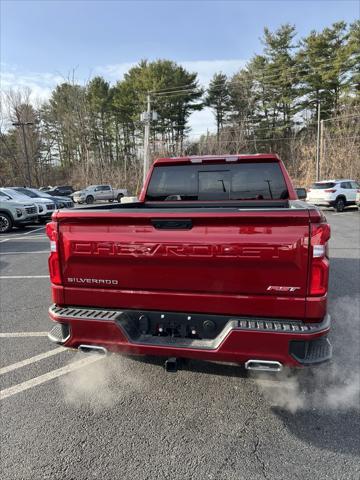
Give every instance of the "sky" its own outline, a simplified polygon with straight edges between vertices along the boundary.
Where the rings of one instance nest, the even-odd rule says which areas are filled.
[[[32,99],[47,99],[53,87],[73,75],[82,85],[93,76],[100,74],[113,83],[122,78],[123,74],[141,59],[152,60],[162,58],[174,60],[191,71],[199,72],[199,81],[205,87],[214,73],[219,71],[231,75],[239,70],[254,54],[262,52],[261,37],[265,26],[273,30],[285,23],[296,24],[299,38],[307,35],[312,30],[320,30],[336,21],[343,20],[350,23],[360,17],[359,0],[288,0],[176,1],[68,0],[1,0],[1,43],[0,47],[1,71],[1,88],[29,86],[32,90]],[[193,113],[191,124],[194,135],[215,128],[214,118],[209,110]]]

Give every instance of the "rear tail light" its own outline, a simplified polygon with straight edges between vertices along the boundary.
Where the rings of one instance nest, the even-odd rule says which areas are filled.
[[[326,193],[335,193],[336,191],[336,189],[328,189],[324,190]]]
[[[310,261],[311,263],[309,289],[309,295],[314,296],[321,296],[327,294],[329,270],[328,249],[328,241],[330,238],[330,226],[326,223],[316,224],[311,226],[311,238],[310,253],[311,257]]]
[[[57,222],[51,222],[46,224],[46,233],[50,241],[50,254],[48,262],[49,267],[50,279],[52,283],[58,285],[62,284],[59,256],[58,247],[58,241]]]

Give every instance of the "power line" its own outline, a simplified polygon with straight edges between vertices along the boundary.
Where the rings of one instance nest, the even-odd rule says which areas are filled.
[[[188,94],[188,95],[193,94],[197,94],[202,95],[202,92],[194,89],[195,90],[181,90],[167,93],[161,94],[156,95],[157,98],[156,99],[165,97],[168,98],[168,97],[181,96]]]
[[[218,144],[222,144],[247,143],[258,143],[256,142],[263,143],[269,142],[286,141],[295,141],[296,139],[295,137],[289,138],[290,137],[272,138],[264,138],[250,139],[246,139],[242,142],[238,140],[227,140],[229,141],[223,140],[217,141],[215,136],[211,137],[214,139],[214,143]],[[344,139],[350,139],[359,138],[360,140],[360,135],[354,136],[349,136],[337,135]],[[203,142],[200,141],[199,143],[209,143],[208,140]]]
[[[322,120],[325,122],[330,121],[337,121],[335,120],[341,121],[341,119],[346,118],[351,118],[360,117],[360,114],[352,114],[354,115],[338,116],[331,118]]]
[[[279,125],[264,127],[258,127],[254,124],[250,124],[248,128],[243,128],[237,127],[235,128],[231,126],[227,126],[222,130],[221,130],[220,134],[223,134],[235,132],[242,132],[249,133],[249,129],[252,130],[250,133],[255,133],[259,131],[273,130],[271,131],[280,130],[292,126],[292,127],[297,126],[292,123],[286,123],[288,124]],[[356,115],[340,116],[336,118],[331,118],[323,121],[330,121],[339,119],[344,118],[356,117],[360,117],[360,113]],[[318,121],[307,122],[305,121],[303,125],[297,125],[304,128],[308,128],[308,127],[313,125],[317,125]],[[200,137],[207,134],[194,134]]]
[[[195,88],[194,84],[192,83],[188,83],[190,84],[181,85],[177,85],[172,87],[168,87],[160,90],[154,90],[148,92],[153,95],[154,95],[170,91],[174,89],[179,89],[184,90],[190,88]]]

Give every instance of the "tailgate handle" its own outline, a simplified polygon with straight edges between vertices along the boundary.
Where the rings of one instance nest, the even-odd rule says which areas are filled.
[[[175,219],[177,220],[171,219],[172,220],[166,219],[154,219],[151,221],[155,229],[174,230],[187,230],[192,228],[192,220],[190,219]]]

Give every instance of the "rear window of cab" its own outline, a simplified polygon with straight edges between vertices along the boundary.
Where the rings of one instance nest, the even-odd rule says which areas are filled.
[[[288,190],[280,167],[277,162],[251,163],[244,163],[228,165],[223,164],[209,165],[181,165],[155,166],[147,189],[146,200],[151,201],[169,201],[180,200],[186,201],[239,200],[279,200],[288,198]]]
[[[312,189],[316,189],[320,190],[321,189],[325,189],[332,188],[336,186],[336,183],[332,182],[322,182],[320,183],[316,183],[312,184],[310,188]]]

